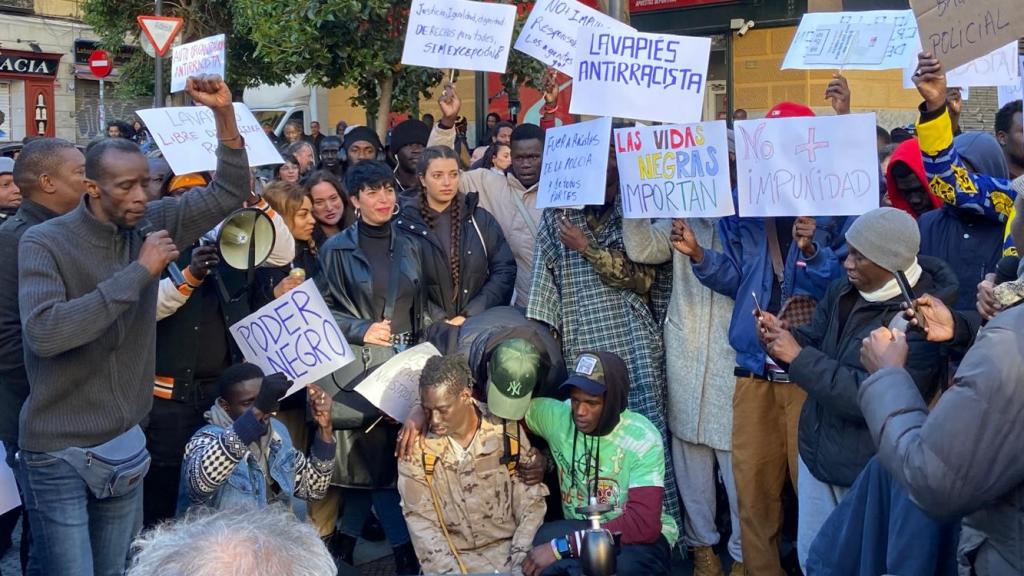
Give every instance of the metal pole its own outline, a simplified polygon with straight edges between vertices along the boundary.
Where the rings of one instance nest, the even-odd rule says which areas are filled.
[[[155,73],[154,92],[155,98],[154,103],[156,108],[160,108],[164,106],[163,79],[163,64],[161,55],[157,54],[155,60]],[[155,15],[162,16],[162,0],[155,0]]]
[[[105,104],[104,89],[105,83],[103,78],[99,78],[99,133],[104,136],[106,135],[106,119]]]

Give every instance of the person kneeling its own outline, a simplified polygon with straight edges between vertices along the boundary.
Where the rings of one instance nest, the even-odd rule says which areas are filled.
[[[505,573],[522,574],[522,565],[545,515],[547,488],[542,484],[528,485],[515,473],[516,459],[510,455],[530,452],[528,440],[519,427],[491,413],[486,404],[474,401],[471,395],[472,379],[466,359],[459,355],[430,357],[421,373],[419,385],[423,411],[429,424],[429,433],[413,446],[409,458],[400,461],[398,487],[401,494],[403,510],[417,555],[425,573]]]
[[[205,417],[210,424],[197,431],[186,446],[179,492],[178,515],[192,507],[204,506],[220,509],[239,504],[265,506],[269,503],[280,502],[289,507],[300,520],[305,518],[304,500],[322,499],[330,482],[335,452],[330,413],[330,399],[314,385],[307,389],[314,419],[318,427],[309,458],[294,448],[285,426],[270,415],[278,409],[278,402],[291,385],[281,373],[264,377],[262,370],[254,364],[244,363],[232,366],[223,372],[218,382],[219,396]]]

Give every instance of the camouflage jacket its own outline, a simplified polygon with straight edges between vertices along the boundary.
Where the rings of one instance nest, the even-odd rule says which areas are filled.
[[[440,525],[425,472],[424,454],[436,457],[432,482],[448,533],[468,573],[522,573],[521,566],[532,546],[533,539],[544,518],[548,491],[545,485],[526,486],[501,460],[505,453],[502,419],[490,414],[485,404],[478,403],[482,418],[479,431],[466,451],[466,457],[460,461],[451,446],[448,438],[429,435],[414,450],[410,459],[400,461],[398,486],[402,499],[402,508],[416,552],[425,573],[461,573]],[[524,454],[530,448],[523,427],[509,422],[508,433],[520,435],[520,453]]]

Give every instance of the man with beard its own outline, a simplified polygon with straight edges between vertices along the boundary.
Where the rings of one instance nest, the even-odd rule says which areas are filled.
[[[345,134],[343,142],[344,159],[347,167],[351,167],[365,160],[375,160],[383,149],[378,135],[374,130],[365,126],[357,126],[352,128]]]
[[[1022,126],[1022,111],[1024,107],[1020,99],[1006,104],[998,111],[995,121],[995,134],[1005,156],[1009,170],[1009,176],[1011,180],[1024,175],[1024,126]]]
[[[409,119],[395,126],[392,131],[390,149],[395,166],[394,172],[401,196],[414,194],[419,185],[416,169],[416,164],[420,154],[426,146],[429,139],[430,130],[424,122],[413,119]]]

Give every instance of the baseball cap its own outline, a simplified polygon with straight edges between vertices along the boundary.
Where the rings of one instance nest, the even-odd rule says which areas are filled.
[[[9,157],[0,157],[0,174],[8,174],[13,172],[15,165],[15,160]]]
[[[579,356],[573,372],[561,387],[573,387],[578,388],[589,394],[597,396],[605,393],[607,389],[603,364],[600,358],[594,354],[584,353]]]
[[[812,109],[804,105],[791,102],[781,102],[768,111],[766,118],[810,117],[816,116]]]
[[[516,338],[504,341],[493,350],[488,365],[487,402],[489,410],[496,416],[509,420],[521,420],[527,413],[540,370],[541,358],[535,347],[524,339]]]

